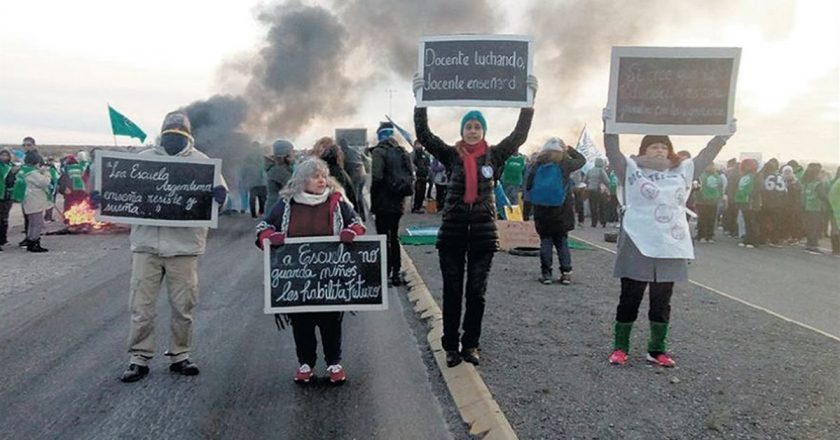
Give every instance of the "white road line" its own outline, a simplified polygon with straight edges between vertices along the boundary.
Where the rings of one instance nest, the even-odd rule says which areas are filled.
[[[840,343],[840,337],[787,317],[764,307],[756,305],[727,293],[717,289],[689,279],[689,283],[708,290],[714,293],[768,314],[775,317],[802,327],[834,340]],[[617,253],[616,251],[602,246],[582,238],[569,234],[573,238],[599,249],[615,254]]]

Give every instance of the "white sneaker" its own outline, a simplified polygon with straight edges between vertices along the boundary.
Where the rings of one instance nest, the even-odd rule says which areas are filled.
[[[700,244],[701,243],[702,244],[703,243],[707,243],[707,240],[704,238],[702,238],[698,240]]]
[[[743,247],[746,245],[742,242],[739,242],[738,245],[739,247]]]
[[[745,246],[746,248],[751,249],[755,248],[755,246],[751,244],[746,244]]]

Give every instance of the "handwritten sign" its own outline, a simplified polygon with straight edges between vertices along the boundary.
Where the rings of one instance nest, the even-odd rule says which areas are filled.
[[[217,205],[212,197],[212,188],[220,183],[221,159],[191,158],[99,151],[95,158],[95,189],[100,192],[101,202],[96,216],[97,220],[129,224],[182,227],[217,227]]]
[[[496,221],[499,238],[499,242],[501,250],[509,250],[518,247],[529,247],[540,248],[540,238],[536,231],[535,226],[533,221]]]
[[[422,38],[419,45],[418,70],[424,81],[424,85],[417,98],[417,105],[421,107],[433,106],[529,107],[533,105],[533,97],[527,86],[527,79],[533,68],[533,39],[527,36],[505,35],[454,35]]]
[[[310,312],[376,310],[388,309],[386,261],[386,244],[384,235],[357,237],[351,245],[342,244],[337,237],[288,238],[283,246],[271,247],[266,242],[264,254],[264,279],[265,293],[264,312],[268,314]]]
[[[337,144],[341,145],[341,141],[345,140],[348,146],[352,147],[365,146],[367,142],[367,130],[363,128],[358,129],[335,129],[335,140]]]
[[[731,134],[729,123],[733,118],[736,85],[741,48],[673,48],[651,47],[614,47],[612,53],[608,107],[613,110],[613,118],[607,121],[606,132],[611,133],[623,133],[677,135]]]

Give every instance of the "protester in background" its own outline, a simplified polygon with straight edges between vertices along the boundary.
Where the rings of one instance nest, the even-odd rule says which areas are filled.
[[[270,211],[278,199],[279,191],[284,187],[291,177],[294,160],[294,146],[290,141],[282,139],[277,139],[272,146],[272,151],[273,155],[267,158],[267,162],[265,170],[266,176],[267,195],[266,200],[267,211]]]
[[[695,159],[682,159],[675,154],[669,136],[647,135],[642,138],[637,157],[627,157],[620,152],[618,134],[604,134],[604,141],[608,160],[614,166],[623,187],[626,204],[618,244],[614,275],[621,279],[621,293],[616,313],[613,351],[609,357],[610,364],[625,365],[630,348],[630,335],[645,291],[649,286],[650,306],[648,315],[650,324],[647,361],[663,367],[675,367],[675,362],[667,350],[667,337],[670,319],[670,302],[675,282],[687,281],[688,260],[694,259],[694,251],[686,215],[685,203],[693,181],[717,156],[729,136],[715,136]],[[604,122],[613,117],[612,109],[604,109]],[[735,133],[734,120],[730,129]]]
[[[725,177],[718,172],[714,163],[710,163],[699,177],[699,189],[695,191],[696,195],[695,202],[698,212],[697,232],[696,237],[700,243],[714,243],[714,238],[715,226],[718,203],[725,198],[725,187],[726,189]]]
[[[346,200],[355,208],[358,204],[356,200],[355,191],[351,178],[344,169],[344,153],[331,137],[323,137],[317,141],[313,147],[313,155],[323,160],[328,164],[331,176],[335,178],[341,186],[344,192]]]
[[[481,112],[474,110],[463,115],[460,126],[461,139],[454,146],[450,146],[433,134],[428,125],[427,108],[415,107],[415,131],[420,141],[450,172],[450,186],[447,193],[437,245],[443,282],[443,328],[442,345],[446,353],[446,362],[449,367],[457,366],[462,360],[478,365],[479,361],[479,343],[488,277],[494,254],[498,247],[494,198],[494,178],[496,173],[526,140],[533,116],[533,108],[522,108],[515,130],[496,146],[489,146],[485,139],[487,124]],[[424,80],[416,74],[413,84],[415,95],[424,85]],[[463,324],[464,335],[460,338],[461,316],[461,304],[465,296],[466,302]],[[537,87],[536,77],[529,76],[528,87],[535,95]],[[459,354],[459,339],[462,350]]]
[[[552,283],[553,250],[557,250],[560,273],[559,283],[565,285],[571,284],[572,266],[571,255],[568,244],[568,232],[575,229],[575,222],[573,192],[573,184],[570,177],[572,173],[581,168],[586,162],[586,158],[572,147],[566,145],[562,139],[552,137],[544,146],[526,180],[525,191],[527,199],[533,204],[535,227],[540,239],[540,259],[541,275],[539,281],[547,285]]]
[[[782,222],[783,228],[782,237],[791,245],[795,245],[799,243],[803,235],[803,209],[801,200],[802,190],[800,183],[793,172],[793,168],[789,165],[785,165],[782,169],[782,174],[787,190],[783,210]]]
[[[23,156],[20,160],[25,163],[25,154],[31,151],[38,152],[35,139],[33,137],[27,136],[22,141]],[[23,209],[23,205],[21,203],[21,211],[23,215],[24,221],[24,236],[29,229],[29,220],[25,213]],[[19,247],[28,247],[28,241],[25,237],[21,242],[18,243]]]
[[[585,218],[585,209],[584,202],[586,198],[586,180],[585,175],[581,169],[572,173],[571,179],[574,186],[573,190],[574,200],[574,206],[577,217],[577,224],[583,227]]]
[[[526,159],[522,153],[518,152],[506,160],[501,176],[501,182],[505,193],[510,203],[515,205],[520,204],[519,195],[522,190],[522,185],[524,180]]]
[[[618,208],[619,204],[617,191],[618,187],[618,179],[614,169],[608,165],[606,169],[608,175],[609,181],[607,197],[608,196],[605,206],[606,221],[610,223],[619,223]]]
[[[830,236],[832,251],[832,255],[836,257],[840,257],[840,166],[836,171],[835,176],[829,190],[828,195],[829,205],[831,209],[830,213],[831,225],[831,236]]]
[[[266,239],[273,246],[282,246],[287,238],[330,236],[338,236],[343,243],[352,243],[355,237],[365,234],[365,228],[344,195],[341,185],[332,177],[327,162],[311,156],[297,165],[288,185],[281,190],[279,200],[264,219],[256,226],[257,246],[262,250]],[[317,360],[317,344],[315,328],[319,327],[330,383],[339,384],[346,381],[345,371],[341,364],[343,312],[289,313],[292,326],[299,366],[294,375],[294,382],[309,383],[314,374],[313,370]]]
[[[13,204],[12,195],[14,184],[16,169],[12,162],[12,153],[7,147],[0,149],[0,251],[3,251],[2,247],[8,243],[7,237],[10,213]]]
[[[596,158],[592,169],[587,172],[586,177],[587,188],[586,192],[589,202],[589,206],[591,218],[591,226],[595,228],[600,221],[602,227],[606,227],[606,219],[603,212],[604,206],[603,188],[607,188],[609,184],[609,179],[604,169],[605,163],[604,158]]]
[[[761,197],[762,201],[761,222],[763,233],[761,234],[762,240],[772,247],[780,247],[784,239],[783,225],[785,213],[784,210],[787,200],[787,194],[788,190],[785,180],[779,171],[779,163],[777,159],[771,158],[762,168],[761,174],[762,182],[762,192]]]
[[[420,142],[415,140],[414,145],[414,149],[412,153],[412,160],[415,172],[415,179],[414,200],[412,213],[422,213],[425,194],[431,172],[431,165],[430,160],[425,150]]]
[[[362,221],[367,221],[367,204],[364,191],[367,178],[367,173],[364,162],[365,162],[362,150],[363,146],[349,146],[346,139],[341,139],[338,144],[344,156],[344,167],[352,183],[354,196],[357,203],[355,207]]]
[[[266,198],[267,192],[264,159],[261,146],[258,142],[252,142],[251,149],[242,166],[241,174],[243,183],[248,192],[248,204],[252,218],[256,218],[263,215],[266,209]]]
[[[759,245],[759,222],[758,217],[761,206],[761,186],[758,175],[758,163],[755,159],[747,158],[741,161],[740,168],[740,176],[734,197],[734,201],[743,220],[745,229],[745,233],[742,241],[737,245],[748,248],[753,248]]]
[[[723,224],[724,232],[731,237],[735,238],[739,238],[738,223],[738,206],[734,201],[740,179],[740,166],[736,159],[732,158],[727,163],[727,167],[725,173],[727,183],[725,195],[728,201],[723,216]]]
[[[142,225],[132,225],[130,236],[130,246],[132,253],[132,272],[130,284],[130,309],[131,313],[129,343],[130,365],[120,379],[124,382],[135,382],[149,374],[149,363],[155,353],[154,329],[161,284],[165,281],[171,310],[169,347],[165,355],[170,358],[169,371],[189,376],[200,374],[197,365],[190,359],[192,340],[192,311],[198,300],[198,256],[205,252],[207,232],[207,227],[173,227]],[[188,115],[180,110],[167,114],[163,122],[158,143],[155,147],[141,152],[139,156],[158,156],[200,158],[208,158],[195,148]],[[221,175],[222,185],[212,188],[213,200],[222,205],[227,195],[227,187]],[[100,196],[97,191],[90,196],[95,208],[98,204]]]
[[[443,208],[446,192],[449,182],[448,174],[444,165],[436,158],[432,158],[431,170],[432,172],[432,179],[435,190],[435,199],[438,212]]]
[[[25,154],[24,164],[16,176],[15,186],[13,192],[13,199],[22,201],[22,207],[26,220],[26,245],[27,251],[37,253],[49,251],[40,245],[40,237],[44,227],[44,212],[50,205],[49,196],[49,188],[51,181],[50,173],[41,156],[37,150],[30,150]]]
[[[822,236],[825,230],[824,221],[825,223],[825,205],[828,199],[827,194],[828,191],[826,183],[820,179],[820,175],[822,168],[821,163],[809,163],[801,179],[802,193],[802,200],[804,211],[804,220],[806,236],[807,240],[806,245],[806,251],[813,254],[820,254],[824,253],[819,249],[819,240]]]
[[[524,221],[530,221],[533,215],[533,206],[527,198],[523,197],[522,202],[522,215]],[[526,176],[527,175],[532,172],[534,166],[535,166],[537,158],[539,152],[536,151],[526,156],[525,168],[524,172]]]
[[[378,144],[371,149],[372,162],[371,211],[375,216],[375,225],[378,234],[386,235],[387,239],[388,265],[388,274],[390,282],[393,286],[400,286],[405,283],[401,270],[401,259],[399,239],[399,223],[404,211],[404,200],[414,192],[414,174],[413,165],[409,154],[399,144],[394,135],[394,126],[389,122],[382,122],[377,130]]]
[[[74,206],[80,203],[87,201],[88,195],[83,177],[85,170],[83,166],[79,163],[74,155],[69,155],[64,158],[64,171],[59,179],[58,188],[58,192],[62,194],[64,198],[63,208],[65,213]],[[69,225],[69,220],[65,218],[65,225]]]

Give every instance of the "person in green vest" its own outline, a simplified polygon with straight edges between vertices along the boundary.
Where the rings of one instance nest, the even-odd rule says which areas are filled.
[[[43,159],[37,151],[31,150],[26,153],[23,165],[16,176],[13,192],[13,200],[20,202],[27,221],[26,226],[26,251],[38,253],[47,252],[45,248],[41,247],[40,240],[41,233],[44,228],[44,211],[50,206],[49,195],[50,175],[44,164]]]
[[[502,185],[505,193],[510,203],[515,205],[519,204],[519,193],[521,192],[525,172],[526,158],[522,153],[517,152],[515,155],[513,155],[505,162],[501,178]]]
[[[53,157],[48,157],[45,163],[45,167],[50,175],[50,184],[48,190],[48,200],[51,206],[46,209],[44,215],[44,220],[47,222],[53,222],[54,220],[53,215],[56,190],[60,174]]]
[[[757,179],[758,163],[755,159],[747,158],[742,161],[740,166],[741,172],[735,193],[734,200],[743,219],[745,227],[745,234],[742,241],[739,246],[749,248],[753,248],[758,245],[759,237],[758,213],[761,207],[760,190],[761,186],[757,184]]]
[[[8,243],[7,236],[10,212],[13,205],[12,192],[15,176],[17,169],[12,162],[12,153],[7,147],[0,149],[0,251],[3,251],[2,246]]]
[[[714,243],[714,233],[716,224],[717,210],[718,203],[723,199],[726,186],[725,177],[717,171],[714,163],[710,163],[699,178],[699,188],[695,193],[695,203],[697,210],[698,217],[696,237],[699,243]]]
[[[74,155],[69,155],[64,158],[64,170],[59,180],[58,187],[58,192],[62,194],[64,198],[64,210],[65,212],[79,203],[87,199],[86,185],[84,180],[85,166],[80,164]]]
[[[828,193],[828,198],[831,209],[830,215],[832,228],[831,231],[831,237],[832,255],[836,257],[840,257],[840,167],[838,167],[836,171],[835,176]]]
[[[820,179],[820,175],[822,168],[821,163],[809,163],[801,180],[802,192],[802,198],[806,236],[806,251],[812,254],[823,254],[819,247],[819,239],[825,229],[825,205],[828,200],[828,195],[827,184]]]

